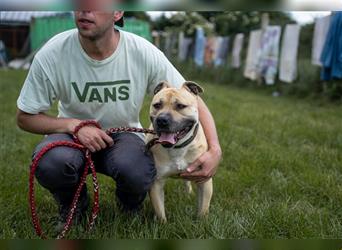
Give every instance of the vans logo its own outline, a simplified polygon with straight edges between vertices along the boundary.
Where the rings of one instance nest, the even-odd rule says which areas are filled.
[[[118,100],[124,101],[129,99],[129,88],[130,80],[119,80],[121,81],[99,82],[87,82],[82,92],[78,87],[76,82],[70,82],[80,102],[84,103],[85,102],[94,102],[107,103],[110,101],[115,102]]]

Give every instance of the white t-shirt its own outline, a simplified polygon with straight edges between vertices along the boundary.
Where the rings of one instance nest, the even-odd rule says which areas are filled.
[[[185,81],[181,74],[177,71],[160,50],[143,38],[128,32],[120,31],[120,38],[116,51],[109,57],[100,61],[90,58],[83,49],[79,41],[77,28],[59,34],[48,41],[36,55],[17,101],[17,105],[20,110],[32,114],[48,111],[55,100],[59,100],[58,111],[58,117],[74,118],[83,120],[90,119],[98,121],[104,129],[123,126],[134,127],[141,127],[139,115],[146,92],[151,93],[155,87],[160,81],[165,80],[175,87],[180,87]]]

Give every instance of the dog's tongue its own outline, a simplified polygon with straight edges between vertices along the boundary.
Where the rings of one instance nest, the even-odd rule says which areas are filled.
[[[175,134],[173,133],[161,133],[160,137],[159,138],[159,142],[162,143],[167,143],[172,144],[172,145],[176,143]]]

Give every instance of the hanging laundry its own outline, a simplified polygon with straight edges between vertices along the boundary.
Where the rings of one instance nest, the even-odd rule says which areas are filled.
[[[213,62],[214,54],[216,50],[216,37],[211,37],[207,39],[207,43],[206,43],[204,59],[205,63],[207,66],[211,66]]]
[[[195,44],[194,53],[194,61],[197,66],[203,66],[204,62],[204,57],[206,42],[206,38],[204,34],[204,31],[202,27],[197,27],[196,30]]]
[[[217,37],[216,44],[216,50],[214,54],[214,64],[215,66],[219,66],[224,65],[227,61],[229,45],[229,37],[225,36],[226,37]]]
[[[272,85],[275,81],[275,77],[277,73],[278,65],[279,47],[279,43],[281,32],[281,26],[267,26],[265,30],[262,34],[261,41],[260,54],[258,66],[258,75],[262,77],[267,85]]]
[[[187,60],[190,55],[190,47],[192,43],[192,38],[188,38],[184,37],[184,33],[182,32],[180,32],[179,36],[178,53],[178,58],[180,61],[184,61]]]
[[[232,56],[232,67],[235,68],[239,68],[241,64],[240,56],[241,52],[243,46],[244,34],[240,33],[236,35],[235,36],[233,45]]]
[[[313,37],[312,48],[312,64],[320,66],[322,65],[320,61],[320,59],[323,48],[329,28],[330,22],[330,15],[324,17],[316,19],[315,24]]]
[[[328,33],[327,32],[327,37],[322,51],[321,60],[322,66],[321,79],[324,80],[338,79],[342,79],[342,20],[342,12],[333,12],[331,16],[331,20]]]
[[[282,46],[280,58],[280,65],[279,80],[286,82],[292,82],[296,79],[297,75],[297,58],[299,39],[300,30],[300,26],[296,24],[287,24],[284,32],[282,42]]]
[[[251,31],[249,37],[249,41],[247,53],[246,63],[244,72],[244,76],[252,80],[256,80],[257,78],[257,68],[259,61],[260,53],[261,39],[262,31],[260,30],[253,30],[255,31]]]
[[[222,36],[217,36],[215,42],[213,56],[213,63],[216,67],[216,62],[218,59],[219,55],[219,51],[223,38]]]

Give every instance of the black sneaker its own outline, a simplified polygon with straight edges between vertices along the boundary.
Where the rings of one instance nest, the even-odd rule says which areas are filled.
[[[85,195],[81,197],[77,204],[75,212],[73,218],[73,224],[77,225],[80,224],[83,219],[86,218],[86,212],[89,205],[89,195]],[[62,231],[67,221],[68,215],[70,211],[70,205],[68,205],[60,204],[59,211],[59,215],[56,226],[55,227],[55,231],[58,232]]]

